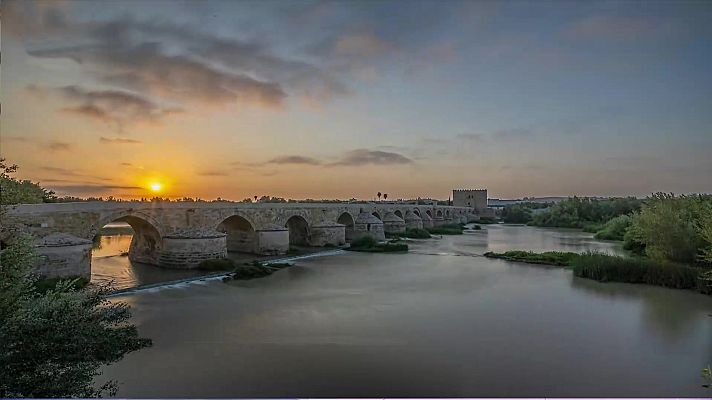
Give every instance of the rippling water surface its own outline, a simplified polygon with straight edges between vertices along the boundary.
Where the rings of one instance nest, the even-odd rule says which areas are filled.
[[[414,242],[408,255],[355,253],[301,260],[296,265],[262,279],[224,283],[216,281],[138,292],[116,298],[131,303],[141,334],[154,339],[154,347],[132,354],[106,369],[104,377],[121,381],[119,397],[308,397],[569,396],[710,396],[701,386],[700,370],[712,360],[712,298],[691,292],[639,285],[600,283],[573,277],[570,271],[488,259],[478,256],[488,250],[526,249],[582,251],[590,248],[619,253],[617,245],[593,240],[590,235],[575,231],[491,225],[476,233]]]

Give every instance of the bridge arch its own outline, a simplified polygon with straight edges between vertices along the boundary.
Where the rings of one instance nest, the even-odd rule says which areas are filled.
[[[372,214],[374,216],[380,220],[382,221],[382,217],[378,211],[373,211]]]
[[[131,261],[147,264],[158,265],[160,253],[163,246],[163,238],[164,234],[159,223],[149,216],[135,212],[125,211],[112,214],[100,219],[96,224],[92,225],[89,232],[89,239],[94,240],[97,238],[101,229],[108,224],[114,222],[124,222],[131,226],[133,233],[128,252],[128,256]]]
[[[404,219],[404,217],[403,213],[399,210],[395,210],[394,213],[397,216],[402,219]]]
[[[310,242],[309,240],[310,236],[309,229],[309,225],[306,219],[300,215],[294,215],[287,219],[285,225],[289,232],[289,245],[305,246],[309,246]]]
[[[348,212],[343,212],[338,218],[336,222],[345,226],[345,240],[348,242],[356,238],[355,224],[355,220],[353,216]]]
[[[437,210],[436,212],[436,216],[439,218],[442,218],[443,217],[443,213],[442,210]]]
[[[257,237],[253,223],[242,215],[234,214],[222,220],[217,226],[215,230],[226,234],[226,243],[228,252],[240,252],[253,253],[256,251]]]

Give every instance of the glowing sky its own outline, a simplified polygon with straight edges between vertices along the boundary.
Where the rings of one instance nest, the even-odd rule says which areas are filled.
[[[373,198],[378,190],[392,198],[429,197],[448,198],[451,188],[488,188],[492,197],[563,195],[644,195],[655,191],[712,192],[712,2],[474,1],[397,2],[207,1],[123,1],[40,2],[2,1],[2,111],[0,153],[21,167],[19,177],[32,179],[63,194],[129,197],[152,196],[151,185],[158,183],[164,196],[242,199],[260,194],[296,198]]]

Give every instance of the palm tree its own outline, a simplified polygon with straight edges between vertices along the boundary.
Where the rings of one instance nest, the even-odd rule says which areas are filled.
[[[255,195],[254,197],[254,201],[257,202],[258,196]]]
[[[379,202],[382,196],[382,193],[379,191],[377,194],[379,200]]]
[[[383,194],[384,201],[387,200],[388,194],[386,193]]]

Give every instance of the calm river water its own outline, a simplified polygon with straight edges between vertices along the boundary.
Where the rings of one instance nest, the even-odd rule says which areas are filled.
[[[638,285],[602,283],[572,277],[571,271],[481,258],[484,251],[513,249],[621,251],[611,244],[597,241],[582,232],[499,225],[470,234],[413,242],[407,255],[354,253],[305,259],[264,279],[225,283],[216,281],[142,291],[115,297],[132,305],[140,334],[154,339],[154,347],[128,355],[124,360],[105,369],[102,379],[118,379],[120,397],[341,397],[622,396],[709,396],[711,392],[701,387],[700,369],[712,362],[712,298],[691,292]]]

